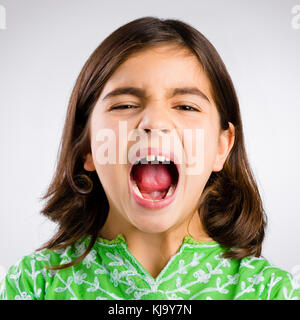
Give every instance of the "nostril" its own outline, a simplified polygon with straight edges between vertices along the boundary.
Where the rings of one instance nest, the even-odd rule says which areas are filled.
[[[168,133],[168,129],[156,129],[154,130],[158,130],[164,133]],[[151,132],[151,129],[146,128],[143,130],[147,133]]]

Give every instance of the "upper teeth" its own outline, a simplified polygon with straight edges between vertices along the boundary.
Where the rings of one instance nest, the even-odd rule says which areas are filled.
[[[145,157],[140,159],[135,163],[141,162],[143,165],[143,163],[154,162],[161,162],[170,164],[170,159],[167,157],[160,155],[162,156],[156,155],[148,155]]]

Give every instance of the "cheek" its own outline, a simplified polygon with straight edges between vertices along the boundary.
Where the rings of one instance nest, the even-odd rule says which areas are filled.
[[[118,168],[114,165],[107,164],[107,165],[96,166],[96,170],[99,178],[104,188],[106,189],[110,188],[111,189],[116,188],[121,182],[119,178],[120,174],[120,172],[118,172]]]
[[[120,176],[122,176],[122,172],[119,170],[122,169],[115,166],[117,165],[113,165],[107,164],[108,165],[96,166],[96,168],[97,174],[105,193],[110,204],[110,205],[118,203],[119,199],[124,199],[126,195],[125,191],[126,189],[122,179],[120,179]]]
[[[125,157],[122,161],[126,161],[126,140],[124,144],[123,137],[125,133],[119,132],[119,126],[117,122],[106,121],[99,118],[97,122],[95,118],[91,128],[91,145],[93,161],[100,181],[104,189],[107,194],[113,194],[118,186],[121,186],[125,190],[124,186],[122,186],[123,182],[120,178],[124,176],[124,172],[127,172],[127,166],[126,162],[119,164],[120,154]],[[124,184],[128,182],[124,180]]]
[[[216,132],[214,131],[216,130],[207,130],[205,136],[205,143],[204,141],[205,149],[205,153],[206,165],[209,167],[211,167],[212,163],[214,160],[216,156],[218,147],[218,137]]]
[[[110,121],[103,116],[98,116],[96,113],[92,119],[91,126],[91,146],[93,157],[93,159],[95,166],[101,166],[107,163],[111,164],[115,164],[117,159],[117,153],[118,147],[117,149],[118,137],[118,127],[115,122]]]
[[[184,148],[186,157],[185,162],[187,170],[187,174],[192,176],[195,175],[201,176],[202,175],[206,175],[207,172],[211,170],[212,166],[217,150],[217,139],[215,131],[211,127],[207,126],[203,126],[202,128],[196,128],[184,130],[183,135]]]
[[[132,124],[127,120],[107,119],[103,115],[93,119],[91,130],[91,141],[93,153],[94,162],[96,161],[95,165],[101,165],[101,160],[104,150],[107,150],[104,155],[104,158],[108,158],[110,162],[108,163],[117,164],[128,164],[128,160],[127,156],[128,150],[128,146],[136,143],[138,139],[133,142],[129,141],[130,133],[132,130]]]

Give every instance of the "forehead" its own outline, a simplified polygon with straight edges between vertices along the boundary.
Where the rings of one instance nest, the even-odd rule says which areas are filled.
[[[197,57],[189,50],[175,45],[161,45],[153,48],[144,49],[133,54],[117,68],[105,85],[103,89],[103,94],[117,86],[128,85],[136,86],[149,90],[153,89],[157,92],[171,87],[190,86],[197,86],[209,93],[210,85],[209,80],[204,71]]]

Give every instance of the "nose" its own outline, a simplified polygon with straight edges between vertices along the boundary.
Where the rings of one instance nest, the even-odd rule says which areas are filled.
[[[172,123],[169,116],[166,111],[163,110],[163,106],[159,105],[155,105],[157,106],[150,107],[145,109],[139,124],[138,129],[145,131],[147,134],[154,130],[156,130],[160,133],[162,133],[166,134],[171,132],[172,128]]]

